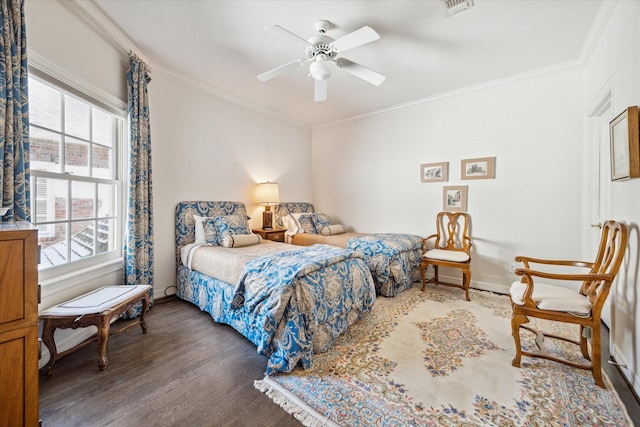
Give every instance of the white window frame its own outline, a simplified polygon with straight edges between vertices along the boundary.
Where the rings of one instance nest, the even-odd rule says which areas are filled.
[[[115,139],[113,149],[116,189],[117,193],[116,198],[115,216],[117,225],[114,236],[115,242],[114,251],[39,270],[39,276],[40,282],[43,287],[63,282],[68,285],[78,284],[85,280],[123,269],[123,259],[124,231],[126,219],[127,187],[125,170],[127,163],[127,137],[126,133],[127,121],[127,113],[125,104],[108,96],[96,88],[74,76],[68,75],[62,76],[53,74],[40,65],[29,63],[29,69],[30,77],[52,86],[64,93],[82,100],[119,118],[114,129]],[[35,171],[31,169],[32,183],[36,177],[51,178],[63,178],[66,174],[41,171]],[[73,181],[83,181],[82,177],[74,176]],[[91,178],[91,182],[100,182],[101,178]],[[31,187],[32,197],[36,197],[35,193],[36,189]],[[35,221],[35,209],[32,213],[32,221]],[[101,180],[112,184],[113,180]]]

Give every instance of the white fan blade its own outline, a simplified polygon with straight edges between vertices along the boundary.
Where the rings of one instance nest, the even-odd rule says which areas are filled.
[[[274,26],[269,26],[264,28],[265,30],[281,36],[291,41],[295,41],[297,45],[303,48],[312,47],[313,45],[303,38],[277,25],[272,25]]]
[[[368,26],[365,26],[338,39],[330,44],[339,51],[343,52],[347,50],[379,39],[381,37],[373,29]]]
[[[307,62],[301,59],[299,59],[283,65],[261,74],[256,77],[260,80],[264,82],[274,78],[278,76],[288,70],[296,67],[297,66],[302,66]]]
[[[335,61],[337,66],[342,69],[357,77],[362,79],[374,85],[379,86],[383,83],[386,78],[385,76],[379,73],[354,62],[344,58],[339,58]]]
[[[317,102],[322,102],[327,100],[327,80],[318,80],[314,79],[314,101]]]

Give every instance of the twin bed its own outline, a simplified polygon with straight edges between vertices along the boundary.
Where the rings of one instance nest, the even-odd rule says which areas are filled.
[[[194,304],[207,313],[217,322],[228,324],[255,344],[259,353],[268,356],[267,373],[291,371],[295,366],[310,367],[314,353],[327,351],[338,336],[345,333],[349,327],[372,308],[379,286],[370,271],[374,257],[380,265],[379,271],[386,274],[376,275],[387,281],[403,275],[396,270],[406,268],[409,286],[413,267],[413,249],[401,252],[395,248],[389,253],[392,244],[379,237],[359,235],[354,250],[324,243],[307,246],[298,246],[270,241],[248,242],[250,235],[241,236],[230,233],[240,229],[248,230],[246,222],[248,218],[244,204],[237,202],[194,201],[179,203],[176,208],[176,257],[178,297]],[[399,286],[383,287],[394,294],[403,288],[404,283]],[[205,230],[196,231],[197,225],[204,226]],[[405,245],[409,248],[411,239],[407,238]],[[211,236],[211,230],[220,234]]]
[[[421,280],[419,268],[422,255],[422,239],[418,236],[406,234],[393,234],[389,233],[369,234],[350,232],[340,232],[336,234],[323,235],[320,229],[303,232],[296,230],[291,230],[287,219],[294,215],[298,218],[315,214],[313,204],[306,202],[288,202],[275,205],[275,223],[278,228],[287,228],[286,242],[296,245],[305,246],[317,244],[326,244],[361,252],[374,278],[377,294],[389,297],[395,296],[400,292],[411,287],[414,282]],[[324,222],[328,221],[325,215],[319,214],[324,217]]]

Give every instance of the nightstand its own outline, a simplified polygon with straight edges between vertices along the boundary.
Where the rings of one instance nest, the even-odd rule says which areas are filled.
[[[252,229],[253,233],[260,235],[263,239],[278,242],[285,242],[285,233],[286,229],[280,229],[274,228],[269,230],[263,229]]]

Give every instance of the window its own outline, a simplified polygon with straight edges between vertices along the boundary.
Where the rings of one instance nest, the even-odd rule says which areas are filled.
[[[54,275],[122,256],[122,236],[122,189],[119,157],[122,149],[124,114],[102,106],[100,102],[66,88],[65,84],[55,84],[47,80],[37,78],[32,75],[29,79],[29,95],[32,222],[39,228],[40,270]]]

